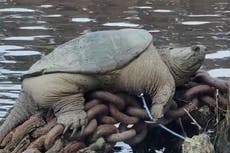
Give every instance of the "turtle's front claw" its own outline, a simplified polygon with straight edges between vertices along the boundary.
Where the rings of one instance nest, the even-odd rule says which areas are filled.
[[[76,112],[72,111],[63,113],[58,116],[57,117],[57,121],[60,125],[61,124],[65,126],[64,132],[63,130],[63,134],[65,134],[68,130],[72,130],[72,132],[71,136],[72,136],[77,132],[80,127],[82,132],[82,128],[84,128],[87,123],[87,117],[86,112],[82,110],[82,111],[78,112],[80,111]]]
[[[70,137],[73,137],[75,134],[77,130],[77,128],[74,128]]]
[[[64,125],[65,127],[64,131],[63,129],[63,134],[65,134],[69,128],[71,126],[69,125]],[[61,124],[63,124],[62,122]]]

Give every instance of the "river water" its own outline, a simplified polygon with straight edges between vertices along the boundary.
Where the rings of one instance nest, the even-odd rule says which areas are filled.
[[[230,4],[229,0],[126,0],[64,0],[66,1],[58,0],[0,0],[0,118],[3,118],[12,106],[21,88],[20,76],[27,71],[30,66],[42,56],[48,53],[58,45],[87,32],[101,30],[127,28],[142,28],[147,30],[154,36],[154,44],[158,47],[169,46],[188,46],[194,44],[202,44],[208,46],[208,53],[203,68],[209,71],[212,76],[230,78]]]

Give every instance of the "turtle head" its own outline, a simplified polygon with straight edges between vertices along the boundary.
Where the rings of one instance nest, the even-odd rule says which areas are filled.
[[[195,73],[201,66],[203,62],[205,57],[205,53],[207,49],[205,46],[201,45],[196,45],[191,47],[175,48],[169,48],[167,52],[166,51],[167,57],[167,61],[166,63],[170,70],[175,80],[176,84],[177,85],[181,85],[187,81],[191,76],[195,74]]]

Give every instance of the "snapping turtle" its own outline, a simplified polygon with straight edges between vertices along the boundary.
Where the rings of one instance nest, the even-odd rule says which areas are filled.
[[[152,105],[151,109],[153,117],[157,119],[162,117],[164,113],[167,109],[175,90],[175,85],[179,85],[183,83],[200,68],[204,58],[206,48],[201,45],[191,47],[179,48],[170,48],[163,50],[162,49],[160,55],[152,43],[152,35],[146,31],[141,29],[124,29],[120,30],[99,31],[85,34],[62,45],[49,54],[38,61],[29,69],[28,73],[24,75],[22,85],[22,90],[16,103],[0,129],[0,142],[11,129],[41,108],[53,108],[54,112],[57,117],[57,122],[74,131],[79,128],[87,124],[87,116],[84,110],[84,102],[83,93],[97,88],[123,90],[135,94],[145,93],[150,95],[152,99]]]

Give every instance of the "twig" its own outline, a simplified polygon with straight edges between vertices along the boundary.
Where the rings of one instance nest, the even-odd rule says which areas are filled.
[[[211,116],[208,120],[204,129],[204,131],[208,131],[208,127],[210,122],[213,121],[214,117],[215,119],[215,116]]]
[[[198,128],[200,132],[203,128],[199,125],[199,124],[192,116],[189,112],[189,111],[184,108],[184,110],[193,122]]]
[[[181,118],[179,118],[178,121],[184,136],[187,137],[187,133],[185,131]]]
[[[219,113],[218,106],[219,108],[218,101],[219,93],[219,89],[216,89],[215,98],[216,106],[215,110],[216,116],[216,124],[215,122],[216,126],[216,130],[217,128],[216,134],[214,139],[213,144],[216,144],[218,130],[219,128]]]
[[[227,113],[230,113],[230,84],[228,84],[228,88],[227,95],[228,99],[227,108]],[[227,118],[227,124],[230,124],[229,118]]]
[[[218,101],[219,93],[219,89],[216,89],[215,99],[216,105],[216,109],[215,109],[217,117],[216,120],[216,124],[220,123],[219,122],[219,109],[218,111],[219,106]]]
[[[157,125],[171,134],[183,140],[187,139],[183,136],[173,131],[162,124],[159,124]],[[144,96],[143,92],[142,94],[141,92],[140,96],[142,100],[144,107],[150,119],[155,123],[156,123],[156,121],[152,116],[148,107],[147,106]]]

